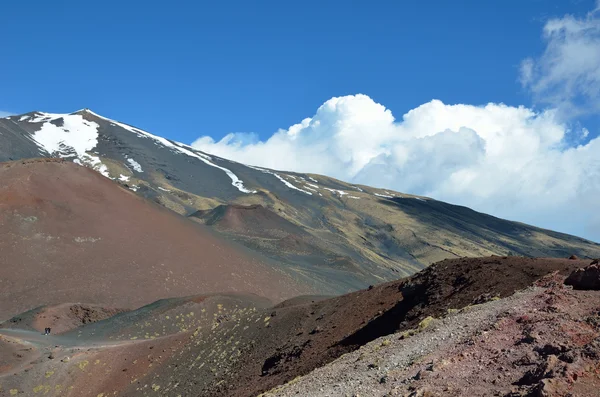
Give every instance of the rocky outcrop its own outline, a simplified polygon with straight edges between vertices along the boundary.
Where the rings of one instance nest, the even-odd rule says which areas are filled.
[[[598,265],[598,261],[594,261],[592,264],[584,268],[580,268],[572,272],[569,276],[565,281],[565,284],[573,286],[574,289],[585,290],[600,290],[600,266]]]

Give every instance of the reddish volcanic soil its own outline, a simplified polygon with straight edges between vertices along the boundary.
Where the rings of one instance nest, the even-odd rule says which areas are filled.
[[[439,396],[566,397],[597,397],[600,384],[600,291],[573,290],[563,284],[564,276],[554,274],[545,277],[534,285],[507,298],[470,306],[451,313],[442,318],[425,320],[411,335],[395,334],[377,339],[332,363],[265,395],[269,397],[286,397],[304,395],[317,397],[334,396]]]
[[[562,390],[579,391],[575,395],[592,396],[600,383],[596,373],[600,355],[600,291],[577,291],[561,284],[570,272],[590,263],[582,260],[491,257],[484,258],[444,260],[411,277],[331,299],[317,296],[298,297],[269,308],[268,301],[252,295],[214,295],[164,300],[55,336],[46,337],[25,331],[0,329],[0,356],[8,356],[0,373],[0,396],[9,396],[9,390],[27,394],[58,390],[66,397],[109,396],[255,396],[304,375],[309,377],[292,382],[276,395],[394,395],[427,396],[459,395],[462,387],[473,395],[530,396],[561,395]],[[556,394],[534,394],[556,390]]]
[[[250,329],[246,331],[250,338],[259,341],[242,358],[232,372],[235,376],[227,377],[221,385],[208,387],[202,395],[219,396],[245,396],[254,395],[305,374],[375,339],[392,333],[417,327],[420,321],[429,316],[439,317],[446,315],[448,309],[457,309],[476,303],[482,303],[494,297],[506,297],[533,284],[538,279],[554,271],[560,271],[566,276],[571,271],[589,264],[589,260],[580,260],[510,257],[489,257],[447,260],[439,262],[409,278],[384,284],[331,299],[276,308],[270,314],[268,337],[261,337],[262,331]]]
[[[74,302],[98,303],[110,307],[137,307],[160,298],[214,292],[250,292],[278,301],[312,291],[272,268],[262,259],[250,256],[233,245],[218,238],[204,227],[148,202],[92,170],[70,163],[54,160],[36,160],[5,163],[0,165],[0,270],[0,320],[38,306]]]

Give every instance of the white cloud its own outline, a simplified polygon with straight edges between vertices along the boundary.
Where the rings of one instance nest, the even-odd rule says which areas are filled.
[[[583,146],[570,147],[566,144],[567,126],[559,121],[554,110],[536,112],[530,109],[491,103],[485,106],[449,105],[435,99],[407,113],[397,122],[391,111],[364,95],[331,98],[319,108],[315,115],[285,130],[278,131],[265,141],[258,141],[255,135],[231,134],[217,142],[207,136],[194,141],[193,146],[204,151],[245,163],[277,169],[324,174],[348,181],[423,195],[467,206],[491,214],[598,239],[600,230],[585,229],[600,224],[600,217],[596,215],[596,200],[600,193],[600,138],[593,139]]]
[[[563,117],[571,117],[588,112],[594,112],[600,110],[600,1],[598,7],[584,16],[578,17],[571,15],[547,20],[543,30],[543,37],[546,43],[546,49],[539,58],[527,58],[522,62],[520,77],[521,83],[532,92],[536,102],[550,104],[560,109]]]
[[[0,118],[3,118],[8,117],[14,115],[14,113],[0,110]]]
[[[498,216],[600,240],[600,213],[596,210],[600,193],[600,138],[597,131],[589,131],[576,120],[577,115],[600,110],[600,0],[597,8],[583,17],[568,15],[546,21],[543,32],[546,47],[541,56],[526,58],[521,65],[519,80],[533,94],[535,101],[549,107],[543,110],[492,103],[482,106],[460,104],[452,105],[433,100],[407,112],[400,120],[395,120],[392,112],[365,95],[332,98],[319,107],[314,115],[287,129],[278,131],[265,142],[250,134],[231,134],[218,142],[208,137],[199,138],[193,145],[201,150],[245,163],[277,169],[324,174],[348,181],[422,195],[463,205]]]

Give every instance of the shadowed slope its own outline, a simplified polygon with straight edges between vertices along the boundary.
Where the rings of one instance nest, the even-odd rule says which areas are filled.
[[[165,297],[214,292],[252,292],[277,301],[309,290],[277,272],[258,258],[246,255],[232,244],[215,237],[201,226],[148,202],[90,169],[61,161],[42,160],[38,161],[6,163],[0,166],[0,247],[1,257],[0,320],[37,306],[79,301],[119,307],[134,307]]]

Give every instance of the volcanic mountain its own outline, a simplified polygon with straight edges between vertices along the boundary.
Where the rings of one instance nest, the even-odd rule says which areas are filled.
[[[184,144],[154,135],[139,128],[101,116],[87,109],[69,114],[55,114],[36,112],[0,119],[0,162],[30,158],[58,158],[94,169],[101,177],[88,182],[112,187],[118,185],[140,197],[158,204],[210,229],[216,234],[273,261],[277,270],[320,294],[339,294],[412,274],[440,259],[494,255],[514,255],[542,257],[564,257],[574,254],[581,258],[600,257],[600,245],[580,238],[498,218],[429,198],[347,183],[324,176],[272,170],[238,163],[204,153]],[[81,229],[74,238],[98,238]],[[159,224],[147,222],[144,226],[150,229],[163,228]],[[155,239],[150,244],[159,246],[148,252],[164,250]],[[154,256],[137,250],[137,255]],[[98,221],[89,217],[88,225]]]

